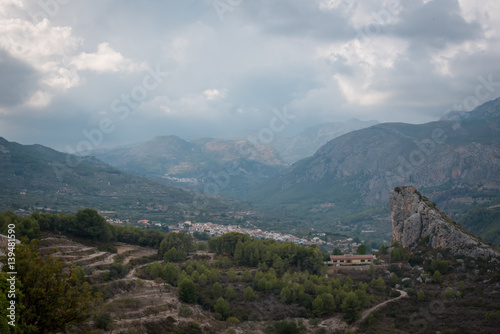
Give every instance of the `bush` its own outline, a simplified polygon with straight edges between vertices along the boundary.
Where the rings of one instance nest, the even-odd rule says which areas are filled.
[[[178,315],[181,317],[189,317],[193,315],[193,312],[191,308],[183,305],[181,305],[178,310]]]
[[[497,312],[490,312],[485,314],[485,319],[488,321],[496,322],[500,322],[500,311],[495,311]]]
[[[449,266],[447,261],[437,259],[433,259],[431,263],[431,268],[433,272],[438,271],[442,274],[446,274],[448,271]]]
[[[230,317],[227,319],[227,323],[232,326],[237,325],[240,321],[235,317]]]
[[[425,301],[427,298],[427,296],[425,292],[426,291],[420,290],[419,291],[417,294],[417,297],[418,301]]]
[[[289,321],[284,321],[280,322],[276,322],[274,325],[274,328],[277,334],[298,334],[304,331],[306,329],[303,327],[298,327],[296,323],[293,321],[287,322]]]
[[[443,282],[442,276],[440,272],[441,271],[436,270],[433,275],[432,277],[434,282],[439,284]]]
[[[320,318],[314,318],[309,320],[309,325],[313,326],[314,327],[315,327],[321,323],[322,319]]]
[[[391,290],[390,294],[388,295],[392,298],[396,298],[401,296],[401,293],[399,291],[395,290]]]
[[[191,279],[189,278],[184,278],[179,284],[178,294],[181,301],[188,303],[192,303],[196,302],[198,298],[195,285]]]
[[[455,294],[453,290],[454,289],[449,288],[445,290],[444,297],[447,299],[451,299],[455,298]]]
[[[108,313],[99,313],[94,319],[94,323],[98,329],[108,330],[113,321],[111,315]]]
[[[190,322],[189,325],[191,328],[196,329],[200,329],[200,324],[196,322]]]

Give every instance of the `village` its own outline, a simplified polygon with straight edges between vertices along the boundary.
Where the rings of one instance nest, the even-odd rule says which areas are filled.
[[[266,231],[256,228],[241,227],[240,225],[225,225],[215,224],[210,222],[202,223],[188,221],[184,221],[174,225],[168,225],[143,219],[139,220],[135,223],[128,219],[123,220],[111,218],[104,216],[109,223],[119,225],[133,225],[145,228],[153,228],[163,230],[167,230],[170,232],[183,232],[192,234],[196,232],[201,233],[206,233],[213,237],[222,235],[227,233],[234,232],[246,234],[254,238],[265,239],[273,239],[282,242],[292,242],[298,244],[307,246],[312,245],[318,245],[326,251],[330,253],[334,248],[338,248],[344,253],[353,253],[359,245],[353,238],[341,238],[331,241],[326,241],[320,238],[326,234],[319,232],[316,236],[310,237],[304,237],[300,238],[291,234],[282,233],[270,231]],[[111,212],[101,211],[102,216]]]

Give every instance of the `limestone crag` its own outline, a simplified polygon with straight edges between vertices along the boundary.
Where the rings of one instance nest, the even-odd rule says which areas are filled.
[[[455,255],[462,255],[471,257],[488,259],[493,258],[500,258],[500,253],[463,229],[460,225],[454,222],[442,212],[437,209],[433,203],[419,193],[415,187],[407,186],[405,187],[397,187],[392,191],[389,201],[391,216],[393,233],[392,238],[392,242],[399,242],[403,247],[411,249],[423,242],[429,247],[436,248],[450,249],[451,253]]]

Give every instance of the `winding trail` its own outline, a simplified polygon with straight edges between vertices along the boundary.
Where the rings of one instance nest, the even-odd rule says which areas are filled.
[[[369,309],[364,311],[362,314],[361,319],[357,320],[351,327],[351,329],[357,330],[362,321],[367,318],[370,313],[372,313],[388,304],[396,301],[403,298],[407,298],[409,296],[408,295],[405,291],[401,290],[397,290],[402,294],[400,296],[393,299],[388,300],[376,305]]]

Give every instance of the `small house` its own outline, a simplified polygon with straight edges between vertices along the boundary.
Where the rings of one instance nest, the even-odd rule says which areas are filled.
[[[331,255],[330,258],[332,264],[337,266],[342,265],[358,265],[369,264],[373,262],[374,257],[372,254],[366,255],[356,255],[348,254],[346,255]]]

